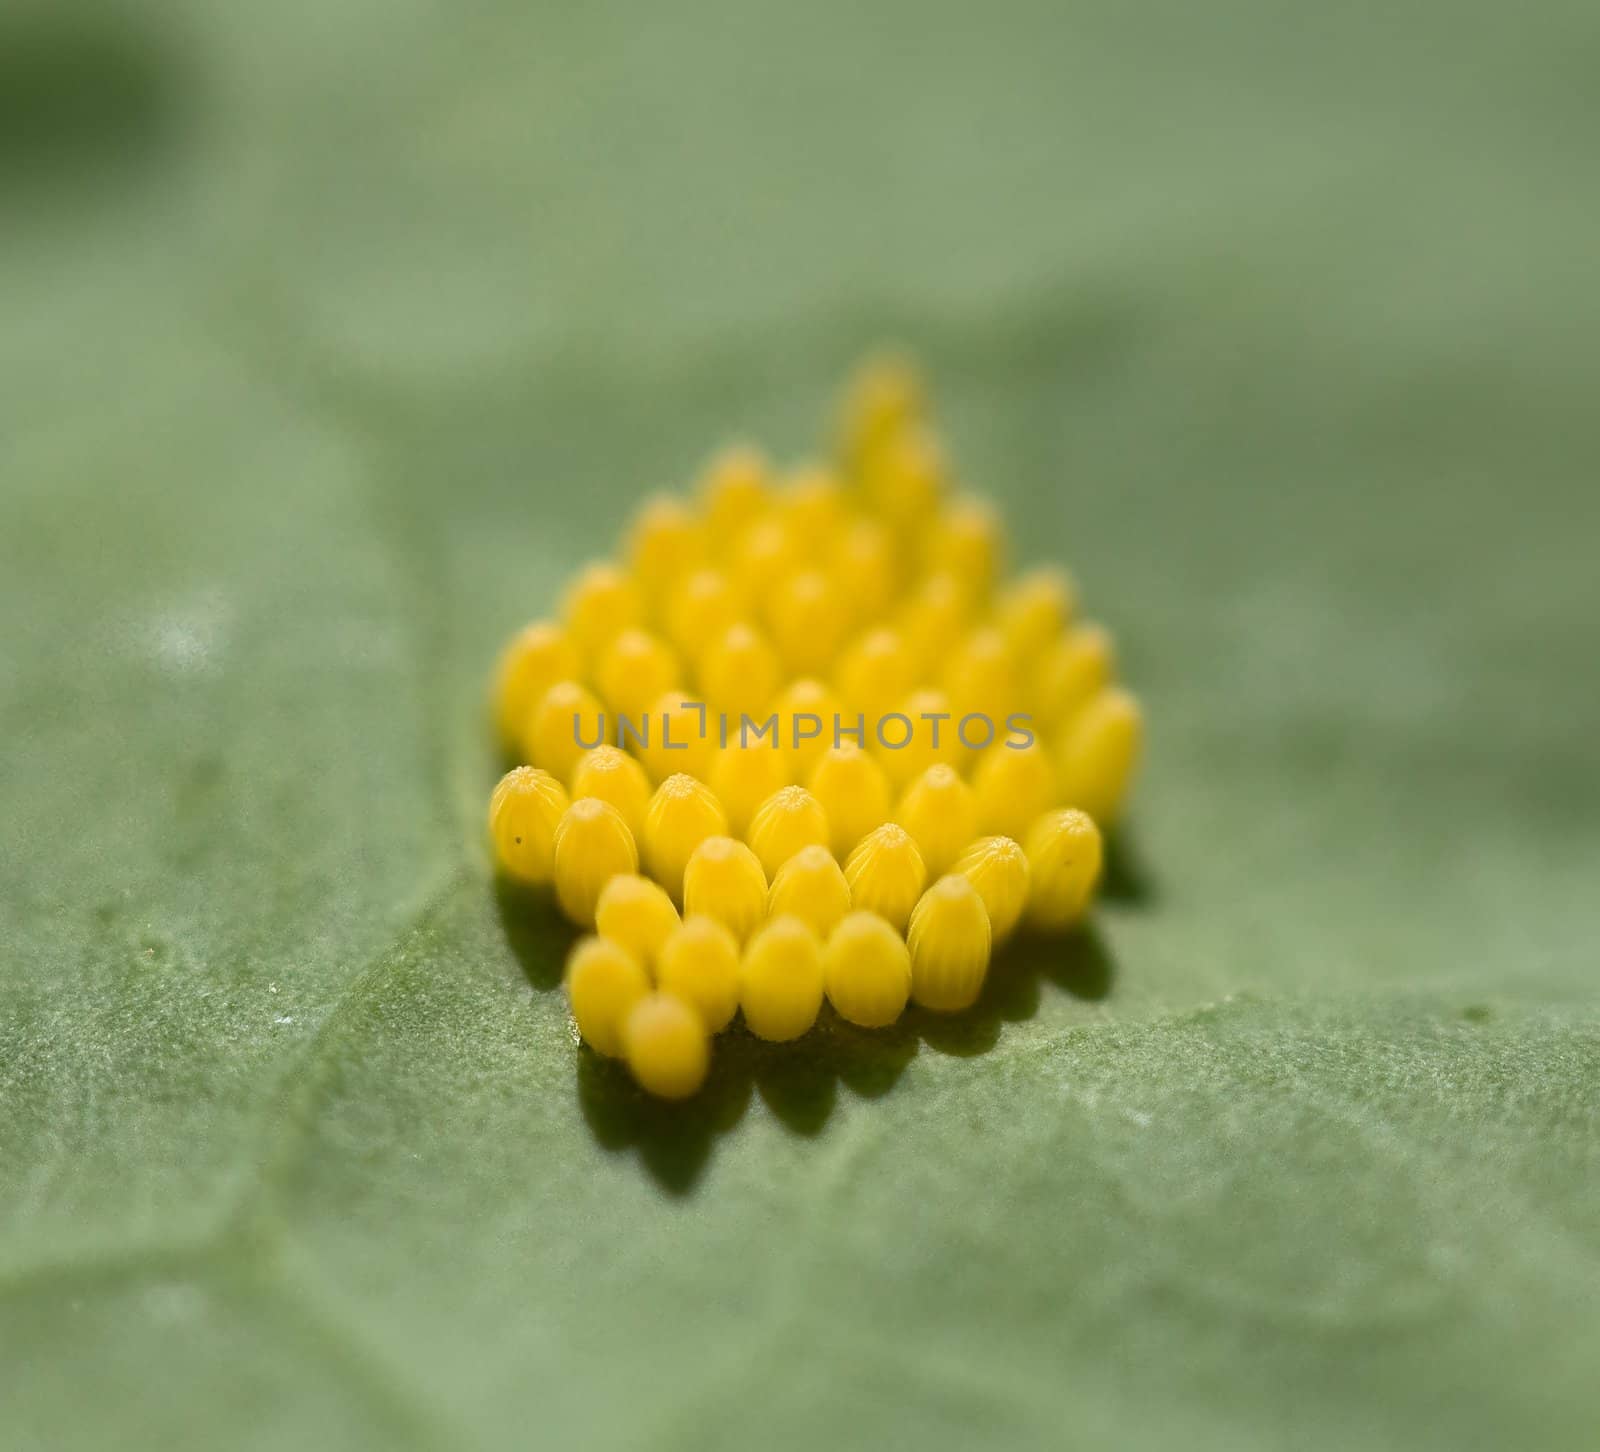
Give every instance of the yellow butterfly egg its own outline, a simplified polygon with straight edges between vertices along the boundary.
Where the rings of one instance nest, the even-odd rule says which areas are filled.
[[[904,931],[913,908],[924,892],[927,880],[927,869],[919,850],[908,832],[897,823],[887,823],[865,836],[851,854],[844,869],[854,909],[873,912],[887,920],[897,931]]]
[[[551,686],[535,706],[526,725],[525,748],[533,763],[561,779],[570,779],[580,757],[588,750],[603,742],[607,734],[608,719],[603,704],[578,682],[566,681]]]
[[[691,854],[684,871],[684,904],[687,915],[711,917],[723,923],[741,943],[765,920],[768,883],[759,859],[748,845],[728,836],[711,836],[702,841]]]
[[[802,919],[821,937],[825,937],[851,907],[851,892],[842,871],[826,846],[814,845],[797,852],[782,865],[772,880],[768,896],[768,916],[773,917],[791,915]]]
[[[865,465],[862,477],[871,506],[906,541],[918,539],[938,516],[941,501],[949,487],[950,471],[947,455],[937,436],[927,427],[915,427],[892,439],[873,453]]]
[[[789,771],[791,781],[799,781],[807,775],[825,751],[835,744],[836,731],[844,712],[838,699],[823,681],[812,677],[802,677],[789,683],[772,701],[768,714],[775,717],[778,745]],[[843,724],[853,724],[853,717]]]
[[[815,798],[799,786],[786,786],[769,797],[756,811],[746,835],[748,844],[756,853],[770,882],[789,859],[808,846],[828,846],[829,832],[825,812]]]
[[[626,572],[608,560],[585,565],[568,585],[563,598],[562,616],[574,644],[585,659],[596,660],[613,638],[624,629],[643,622],[643,605],[636,585]]]
[[[583,668],[579,653],[565,629],[552,621],[540,620],[527,625],[514,636],[502,652],[497,665],[493,691],[494,720],[502,742],[508,749],[521,749],[521,736],[530,711],[551,685],[578,678]]]
[[[693,1096],[703,1086],[709,1070],[710,1050],[707,1030],[697,1009],[674,994],[660,992],[647,995],[633,1006],[622,1026],[626,1060],[636,1082],[648,1093],[667,1100],[682,1100]]]
[[[969,587],[949,571],[926,576],[912,591],[897,613],[896,625],[919,672],[936,675],[967,629],[974,614],[974,601]]]
[[[563,912],[579,926],[592,927],[595,921],[595,910],[601,891],[614,875],[637,873],[639,863],[635,840],[620,814],[612,806],[593,797],[574,800],[558,823],[554,844],[554,880],[557,900]]]
[[[708,545],[705,525],[688,501],[662,493],[646,500],[635,515],[629,530],[627,555],[630,568],[647,601],[660,601],[678,578],[707,561]]]
[[[761,620],[765,622],[772,593],[776,584],[794,572],[802,563],[798,544],[788,526],[779,518],[763,518],[748,527],[734,544],[727,563],[727,572],[740,596],[751,603]]]
[[[1088,907],[1103,866],[1103,843],[1099,829],[1089,814],[1077,809],[1059,809],[1043,815],[1030,830],[1024,842],[1030,873],[1028,911],[1029,921],[1043,930],[1060,931],[1081,920]]]
[[[991,949],[991,926],[983,901],[973,884],[964,876],[953,874],[939,878],[924,894],[911,914],[907,939],[911,961],[912,981],[911,998],[921,1006],[938,1012],[954,1012],[970,1007],[980,994],[988,968]]]
[[[812,769],[805,786],[821,805],[829,823],[831,850],[842,860],[868,832],[888,821],[891,813],[891,789],[879,760],[849,740],[824,752]]]
[[[894,818],[915,841],[930,875],[937,876],[948,870],[977,833],[977,799],[973,787],[948,765],[937,763],[912,781],[901,798]]]
[[[1064,632],[1075,613],[1077,600],[1076,587],[1070,575],[1059,567],[1041,566],[1024,573],[1002,590],[996,603],[996,618],[1015,659],[1020,662],[1031,662]]]
[[[716,718],[704,705],[682,691],[671,691],[655,700],[645,714],[642,724],[643,741],[637,745],[637,752],[653,780],[659,783],[671,775],[685,773],[704,780],[718,748]]]
[[[987,501],[968,496],[950,502],[940,513],[930,527],[924,543],[924,566],[930,572],[948,572],[966,585],[975,598],[985,599],[1002,573],[1005,552],[1004,531],[998,513]]]
[[[570,802],[559,780],[542,770],[524,766],[505,774],[491,794],[488,822],[498,868],[508,876],[523,882],[539,884],[550,882],[553,871],[555,831]]]
[[[982,899],[989,918],[994,943],[998,945],[1010,936],[1028,903],[1030,880],[1029,862],[1023,848],[1010,836],[994,835],[981,838],[970,845],[958,860],[953,870],[970,881]]]
[[[996,627],[981,626],[966,633],[947,660],[942,675],[942,684],[958,720],[971,714],[980,717],[965,728],[965,738],[978,748],[1002,733],[1007,716],[1026,708],[1018,675],[1006,638]]]
[[[769,797],[790,783],[789,759],[770,739],[741,743],[730,726],[730,743],[714,755],[708,778],[709,784],[724,806],[732,834],[744,837],[757,810]]]
[[[800,1037],[814,1024],[822,1002],[824,990],[821,943],[811,928],[797,917],[778,917],[768,922],[749,941],[740,964],[740,1002],[746,1025],[758,1038],[779,1043]]]
[[[595,797],[610,804],[619,812],[637,839],[643,830],[645,815],[652,790],[647,774],[637,759],[613,745],[606,744],[587,750],[579,757],[570,777],[571,797]]]
[[[706,520],[713,553],[723,550],[735,540],[740,532],[763,514],[771,502],[771,470],[767,458],[759,449],[745,445],[734,445],[723,450],[710,461],[699,480],[697,492]]]
[[[758,629],[747,621],[735,623],[709,642],[698,661],[698,679],[701,696],[711,707],[729,718],[729,738],[734,739],[743,715],[757,719],[783,686],[783,669],[776,650]]]
[[[851,379],[840,413],[840,447],[849,468],[859,471],[891,441],[913,426],[925,409],[925,389],[915,364],[903,354],[884,353],[866,361]]]
[[[1109,828],[1119,819],[1138,761],[1143,739],[1143,716],[1135,696],[1114,686],[1098,693],[1078,714],[1062,739],[1058,759],[1062,800],[1089,813],[1102,828]]]
[[[847,514],[844,492],[837,478],[830,470],[809,464],[795,471],[780,490],[776,502],[776,514],[788,528],[801,556],[812,561],[824,559],[836,545],[845,525]]]
[[[853,620],[858,623],[874,622],[886,615],[898,591],[900,579],[899,563],[893,538],[887,528],[875,519],[857,518],[842,531],[828,561],[827,568],[830,578],[839,582]]]
[[[796,571],[778,584],[772,595],[769,616],[771,635],[787,668],[797,675],[823,675],[828,671],[854,620],[854,610],[846,588],[822,570],[809,568]]]
[[[915,692],[879,720],[873,740],[874,751],[893,787],[903,788],[934,765],[961,766],[972,755],[962,746],[959,734],[960,725],[947,694],[934,688]]]
[[[1110,633],[1100,624],[1085,623],[1066,632],[1044,650],[1033,673],[1033,700],[1035,712],[1041,724],[1050,729],[1064,728],[1090,700],[1111,683],[1115,670],[1115,647]]]
[[[602,698],[613,713],[637,718],[662,696],[675,690],[682,696],[683,674],[678,658],[664,641],[642,629],[630,628],[620,632],[602,654],[596,672],[596,683]]]
[[[637,874],[617,874],[607,882],[598,897],[595,912],[597,930],[602,937],[623,946],[648,969],[656,963],[662,946],[680,922],[679,913],[664,889],[656,882]]]
[[[690,913],[668,936],[657,960],[656,976],[660,990],[675,995],[692,1006],[700,1015],[708,1032],[717,1033],[727,1026],[739,1007],[740,946],[733,933],[717,918]]]
[[[650,980],[642,963],[620,943],[597,937],[581,937],[567,956],[565,982],[571,1010],[581,1036],[596,1052],[613,1058],[623,1054],[623,1027],[630,1012],[650,993]]]
[[[998,740],[981,754],[972,779],[977,801],[977,828],[980,833],[1003,835],[1021,840],[1035,819],[1058,802],[1059,792],[1056,770],[1044,745],[1036,739],[1026,744],[1010,744],[1009,739]]]
[[[903,938],[888,921],[874,913],[862,911],[845,915],[834,927],[826,943],[823,960],[825,993],[838,1015],[850,1022],[865,1028],[887,1027],[901,1017],[909,997],[912,978],[909,951]]]
[[[646,867],[676,901],[682,901],[684,870],[694,850],[708,837],[725,836],[728,830],[726,815],[714,793],[702,781],[681,772],[667,777],[656,790],[647,809],[642,842]]]
[[[878,626],[869,629],[854,639],[837,660],[832,677],[838,698],[848,716],[860,711],[866,718],[869,742],[875,739],[876,724],[885,714],[899,706],[914,690],[918,681],[918,660],[902,633],[892,627]]]
[[[698,664],[702,657],[745,614],[745,602],[726,574],[717,569],[701,568],[686,573],[669,591],[666,607],[667,632],[683,659]]]

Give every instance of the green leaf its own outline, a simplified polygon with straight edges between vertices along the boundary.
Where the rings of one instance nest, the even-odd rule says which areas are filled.
[[[8,1448],[1003,1447],[1590,1447],[1600,1418],[1600,1009],[1595,992],[1600,491],[1591,7],[1190,5],[810,6],[178,5],[31,2],[0,17],[0,800],[9,841],[0,887],[0,1317]],[[842,371],[884,336],[923,353],[965,477],[1002,503],[1023,559],[1064,558],[1117,638],[1153,725],[1148,774],[1092,935],[1013,953],[973,1016],[868,1035],[831,1022],[787,1050],[728,1035],[700,1101],[658,1106],[575,1045],[557,982],[568,934],[538,902],[495,890],[483,847],[485,673],[503,635],[547,606],[570,566],[607,547],[631,502],[744,432],[793,457],[818,443]]]

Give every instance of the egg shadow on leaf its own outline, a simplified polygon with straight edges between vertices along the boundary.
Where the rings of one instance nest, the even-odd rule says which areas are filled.
[[[693,1191],[707,1167],[716,1137],[733,1130],[744,1116],[750,1100],[751,1074],[738,1055],[714,1053],[706,1084],[694,1097],[679,1104],[658,1099],[640,1090],[623,1063],[603,1057],[585,1044],[577,1052],[577,1084],[579,1107],[599,1146],[612,1153],[636,1150],[643,1166],[665,1193],[679,1198]]]
[[[1147,862],[1139,850],[1136,837],[1128,826],[1122,824],[1106,838],[1103,872],[1099,895],[1108,904],[1118,907],[1147,908],[1157,900],[1158,892]]]
[[[1020,973],[1035,984],[1048,982],[1075,998],[1087,1002],[1102,1002],[1110,995],[1116,971],[1109,949],[1100,930],[1093,923],[1084,923],[1067,935],[1056,937],[1029,934],[1020,938],[1007,949],[1014,956]]]
[[[575,936],[572,927],[559,913],[549,892],[522,884],[503,875],[498,875],[493,879],[496,908],[507,943],[531,985],[542,992],[559,988],[563,979],[565,956]]]
[[[844,1095],[872,1101],[891,1093],[922,1048],[961,1059],[982,1056],[999,1044],[1005,1024],[1029,1021],[1040,1009],[1046,983],[1084,1002],[1098,1002],[1110,995],[1115,968],[1102,935],[1090,924],[1060,938],[1021,934],[997,951],[978,1002],[961,1013],[941,1014],[912,1005],[894,1025],[872,1030],[846,1022],[825,1002],[814,1027],[792,1043],[768,1043],[756,1037],[738,1019],[714,1039],[708,1081],[692,1099],[676,1103],[659,1100],[639,1089],[624,1064],[581,1044],[576,1051],[577,1105],[599,1149],[611,1154],[636,1154],[643,1169],[665,1194],[678,1199],[694,1193],[703,1180],[718,1139],[741,1125],[756,1098],[785,1132],[807,1140],[823,1136]],[[495,883],[496,905],[508,945],[531,985],[542,994],[560,989],[566,953],[577,935],[544,892],[500,878]]]
[[[578,1099],[584,1118],[600,1147],[610,1153],[636,1152],[644,1169],[665,1193],[678,1198],[694,1191],[708,1167],[716,1139],[739,1126],[755,1096],[786,1132],[805,1138],[820,1136],[834,1114],[842,1085],[860,1098],[878,1098],[890,1090],[917,1051],[917,1038],[900,1025],[881,1031],[862,1030],[841,1020],[825,1004],[817,1025],[800,1039],[784,1044],[762,1042],[737,1021],[715,1039],[710,1072],[705,1086],[692,1099],[676,1104],[657,1100],[639,1089],[622,1063],[602,1057],[586,1045],[579,1048],[577,1065]]]
[[[837,1103],[840,1085],[859,1098],[877,1099],[891,1091],[917,1052],[917,1037],[903,1021],[881,1029],[866,1029],[844,1020],[825,1001],[814,1027],[799,1039],[787,1044],[765,1044],[739,1025],[733,1030],[744,1038],[760,1096],[774,1116],[795,1134],[811,1137],[822,1133]]]
[[[813,1138],[823,1130],[837,1103],[837,1076],[833,1064],[810,1042],[815,1030],[791,1043],[763,1045],[753,1038],[751,1059],[757,1091],[772,1114],[794,1134]]]

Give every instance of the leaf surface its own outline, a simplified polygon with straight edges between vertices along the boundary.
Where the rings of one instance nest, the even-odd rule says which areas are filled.
[[[530,7],[526,5],[36,6],[0,27],[0,713],[6,862],[0,881],[0,1309],[8,1446],[290,1448],[1005,1446],[1588,1447],[1600,1412],[1600,1018],[1596,998],[1599,457],[1592,7],[1080,6]],[[788,1051],[728,1035],[704,1098],[681,1111],[651,1104],[575,1045],[557,981],[568,934],[540,905],[495,891],[480,834],[492,764],[482,690],[498,642],[609,541],[642,491],[682,483],[716,443],[749,432],[790,458],[815,447],[842,371],[883,336],[922,352],[965,477],[1002,503],[1021,559],[1065,559],[1118,642],[1153,725],[1149,769],[1093,935],[1012,955],[974,1015],[871,1035],[832,1023]]]

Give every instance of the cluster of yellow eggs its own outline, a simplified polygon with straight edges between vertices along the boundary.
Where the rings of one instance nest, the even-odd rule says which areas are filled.
[[[552,885],[563,913],[590,933],[571,950],[566,983],[579,1033],[599,1053],[623,1057],[644,1089],[667,1098],[689,1097],[704,1083],[713,1036],[740,1014],[751,1033],[776,1042],[805,1034],[827,1000],[842,1019],[871,1028],[891,1025],[911,1002],[945,1013],[969,1008],[981,991],[993,949],[1025,922],[1043,933],[1067,930],[1085,914],[1102,868],[1102,829],[1117,819],[1139,754],[1143,723],[1137,701],[1115,683],[1112,641],[1103,626],[1079,621],[1071,577],[1048,566],[1005,580],[1002,522],[986,500],[953,492],[915,370],[897,359],[866,366],[848,393],[835,462],[778,476],[755,449],[729,449],[710,463],[690,497],[654,497],[635,516],[619,560],[587,564],[569,583],[557,618],[530,623],[505,647],[494,682],[494,714],[505,750],[520,763],[495,786],[488,821],[499,870],[527,884]]]

